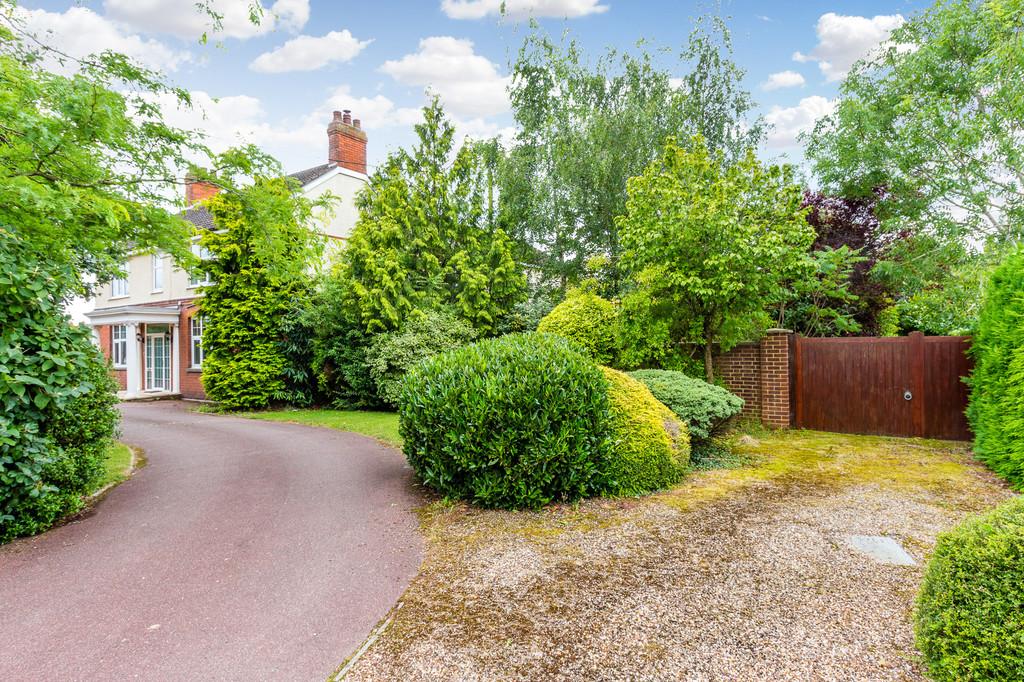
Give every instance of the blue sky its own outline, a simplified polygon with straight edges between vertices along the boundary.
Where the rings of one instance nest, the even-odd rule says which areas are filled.
[[[642,37],[658,48],[684,45],[694,17],[713,9],[730,18],[737,62],[747,71],[746,85],[775,130],[762,154],[800,160],[794,136],[830,108],[840,79],[850,63],[879,42],[902,20],[931,3],[907,0],[763,2],[736,0],[721,3],[660,0],[507,0],[506,7],[517,16],[501,21],[495,11],[501,0],[330,1],[322,0],[263,0],[269,12],[261,28],[253,28],[244,17],[249,0],[221,0],[216,5],[225,15],[225,31],[204,46],[198,43],[204,20],[193,9],[194,0],[93,0],[89,2],[23,1],[28,26],[75,55],[109,47],[120,50],[166,72],[170,81],[193,92],[205,116],[195,112],[170,112],[174,123],[209,130],[211,145],[221,148],[240,140],[256,142],[280,158],[289,171],[322,163],[326,156],[326,127],[331,109],[350,108],[368,131],[371,167],[396,146],[407,144],[427,87],[439,92],[463,133],[479,137],[510,132],[514,123],[503,93],[511,61],[528,27],[519,17],[534,16],[554,36],[567,31],[595,58],[608,46],[628,50]]]

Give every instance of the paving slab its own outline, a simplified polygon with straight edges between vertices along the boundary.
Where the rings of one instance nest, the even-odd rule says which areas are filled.
[[[891,538],[883,536],[850,535],[845,538],[848,545],[858,551],[881,563],[904,566],[910,566],[917,565],[915,561],[904,549],[900,544]]]

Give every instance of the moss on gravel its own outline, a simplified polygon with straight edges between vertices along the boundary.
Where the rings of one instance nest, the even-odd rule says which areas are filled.
[[[671,491],[643,498],[598,499],[531,512],[485,511],[459,503],[434,502],[420,511],[428,549],[421,571],[407,591],[389,629],[368,650],[346,679],[667,679],[694,678],[797,679],[834,674],[870,679],[921,679],[908,614],[921,571],[871,565],[835,540],[843,532],[886,533],[898,538],[918,559],[929,551],[937,533],[962,518],[964,511],[988,507],[1009,494],[999,482],[975,465],[963,444],[800,432],[762,434],[760,444],[742,448],[754,463],[738,469],[698,473]]]

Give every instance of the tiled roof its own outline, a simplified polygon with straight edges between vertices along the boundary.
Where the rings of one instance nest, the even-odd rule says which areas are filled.
[[[334,163],[329,163],[317,166],[289,174],[289,176],[298,180],[302,186],[306,185],[321,177],[338,166]]]
[[[208,229],[212,230],[214,226],[212,216],[205,206],[197,206],[185,210],[183,214],[184,218],[201,229]]]

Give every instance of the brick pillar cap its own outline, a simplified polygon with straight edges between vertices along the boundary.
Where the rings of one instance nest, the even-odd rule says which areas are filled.
[[[766,330],[766,333],[775,335],[780,334],[791,334],[792,330],[781,328],[771,328]]]

